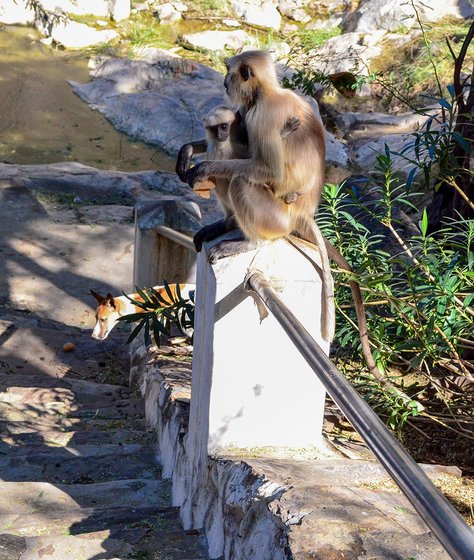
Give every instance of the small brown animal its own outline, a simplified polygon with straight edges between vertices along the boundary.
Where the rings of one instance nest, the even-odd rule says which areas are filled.
[[[143,313],[144,311],[141,307],[135,306],[130,300],[142,301],[141,296],[137,293],[113,297],[109,292],[105,297],[91,289],[90,292],[98,304],[95,312],[96,323],[92,333],[92,337],[99,340],[105,340],[118,322],[119,317],[129,314],[136,313]],[[182,298],[189,298],[190,292],[195,290],[195,284],[179,284],[180,291]],[[166,301],[169,297],[165,286],[154,286],[153,289],[158,292]],[[171,291],[173,296],[177,296],[176,285],[171,283],[168,287]]]

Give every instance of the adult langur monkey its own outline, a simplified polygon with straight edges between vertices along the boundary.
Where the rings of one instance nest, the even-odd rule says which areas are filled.
[[[333,339],[335,325],[334,296],[333,282],[323,236],[313,220],[323,184],[325,163],[325,145],[322,125],[307,102],[295,93],[280,87],[273,62],[269,54],[262,51],[248,51],[226,60],[227,72],[224,83],[229,99],[237,105],[244,121],[248,137],[250,157],[225,160],[209,160],[197,165],[186,172],[182,178],[192,186],[211,177],[229,180],[227,194],[233,217],[247,239],[251,241],[270,240],[288,236],[293,232],[319,247],[322,264],[322,280],[324,295],[322,302],[322,337],[327,340]],[[234,220],[225,220],[207,227],[197,235],[202,240],[213,238],[235,227]],[[243,250],[242,242],[228,242],[213,249],[213,257],[217,258]],[[298,119],[300,127],[285,137],[280,133],[290,118]]]
[[[205,161],[188,170],[182,178],[192,186],[197,182],[211,177],[229,179],[228,194],[234,217],[244,234],[249,240],[271,239],[286,237],[292,233],[320,247],[326,308],[323,312],[323,338],[331,340],[334,330],[333,284],[328,261],[328,254],[343,269],[351,273],[351,268],[342,255],[324,239],[314,220],[323,186],[325,162],[325,145],[322,125],[310,106],[303,98],[279,85],[274,65],[268,53],[261,51],[248,51],[226,60],[227,72],[224,83],[229,99],[238,106],[247,130],[250,155],[249,159],[234,158],[224,161]],[[370,348],[364,307],[359,285],[351,279],[350,284],[356,308],[363,353],[369,369],[379,378],[383,378],[375,363]],[[213,249],[215,258],[240,250],[239,242],[226,242]],[[213,238],[235,225],[224,222],[207,227],[209,235],[203,239]],[[300,125],[294,132],[283,139],[280,132],[289,118],[298,118]],[[299,196],[290,205],[284,199],[296,192]]]

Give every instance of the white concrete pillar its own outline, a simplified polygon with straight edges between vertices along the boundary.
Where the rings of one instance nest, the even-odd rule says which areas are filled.
[[[271,315],[261,321],[253,298],[244,289],[243,282],[249,270],[260,270],[270,279],[280,298],[303,324],[325,352],[329,353],[329,344],[322,340],[320,332],[321,280],[314,264],[285,240],[278,240],[254,251],[223,259],[212,266],[208,264],[205,249],[198,257],[191,407],[187,444],[189,463],[190,498],[181,511],[186,526],[202,527],[202,521],[191,505],[199,500],[192,495],[205,471],[208,453],[225,453],[226,447],[248,448],[275,447],[297,448],[321,445],[325,390],[282,328]],[[320,264],[319,252],[304,248],[315,262]]]

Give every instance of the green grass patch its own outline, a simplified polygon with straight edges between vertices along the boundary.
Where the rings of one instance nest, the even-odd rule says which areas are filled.
[[[341,30],[338,26],[326,29],[321,29],[305,30],[298,32],[295,36],[299,41],[299,45],[304,51],[308,51],[317,48],[321,47],[326,41],[341,34]]]
[[[213,12],[218,11],[218,12],[230,14],[230,10],[226,0],[199,0],[192,2],[191,10],[203,13],[209,12]]]
[[[141,18],[136,20],[131,20],[125,29],[126,34],[124,38],[127,42],[130,49],[137,49],[145,47],[150,47],[169,48],[174,42],[173,34],[169,32],[168,26],[160,24],[155,18]]]

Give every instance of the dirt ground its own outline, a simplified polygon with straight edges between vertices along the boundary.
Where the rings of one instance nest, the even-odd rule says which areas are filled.
[[[133,170],[161,169],[171,171],[174,167],[174,161],[157,150],[138,142],[134,142],[114,129],[105,117],[89,108],[73,93],[68,81],[87,82],[89,78],[86,57],[82,54],[52,48],[40,43],[40,36],[34,29],[14,26],[0,26],[0,121],[0,161],[17,164],[39,164],[66,161],[76,161],[102,169]]]

